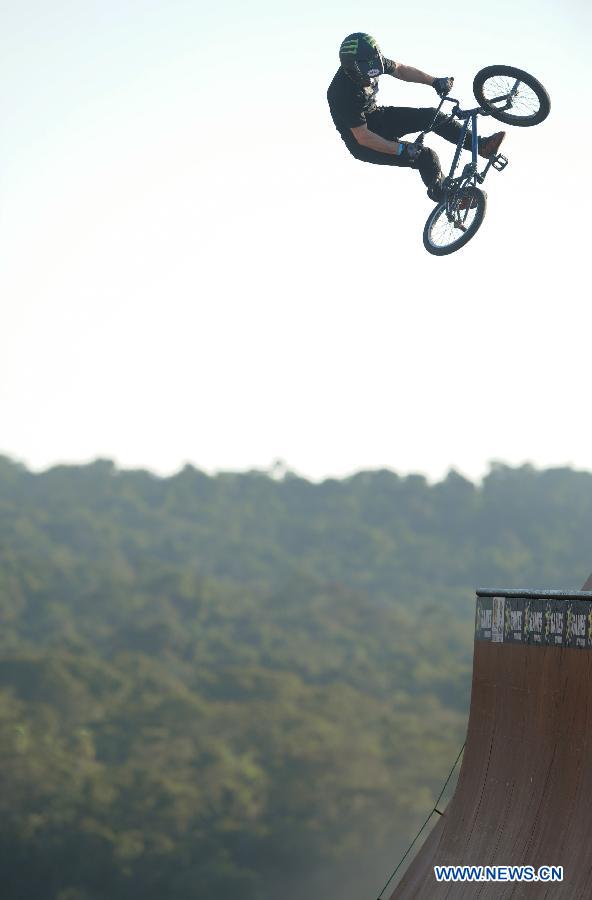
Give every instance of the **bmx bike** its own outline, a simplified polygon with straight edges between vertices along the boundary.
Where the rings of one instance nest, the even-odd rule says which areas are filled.
[[[441,256],[457,251],[473,238],[483,222],[486,210],[487,196],[479,187],[492,167],[502,172],[509,160],[500,153],[488,159],[482,171],[478,170],[478,139],[477,120],[480,115],[492,117],[506,124],[527,127],[537,125],[546,119],[550,111],[550,98],[545,88],[536,78],[515,67],[503,65],[493,65],[478,71],[473,82],[473,91],[479,107],[462,110],[458,100],[448,96],[442,98],[431,123],[418,137],[414,143],[421,145],[426,134],[432,130],[445,101],[454,104],[449,116],[464,121],[449,174],[442,182],[443,196],[426,221],[423,234],[424,246],[430,254]],[[465,165],[460,175],[455,175],[469,125],[472,133],[471,162]]]

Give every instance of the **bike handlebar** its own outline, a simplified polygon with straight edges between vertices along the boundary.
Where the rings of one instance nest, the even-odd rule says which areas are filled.
[[[473,114],[490,115],[490,113],[482,107],[478,106],[467,110],[460,109],[460,103],[458,100],[447,95],[448,96],[443,97],[438,110],[441,108],[443,102],[446,100],[453,103],[454,107],[451,111],[450,115],[463,119],[467,118]]]

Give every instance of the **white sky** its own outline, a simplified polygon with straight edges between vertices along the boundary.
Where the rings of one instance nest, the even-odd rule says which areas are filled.
[[[589,248],[584,227],[590,213],[590,16],[582,0],[515,0],[336,3],[220,2],[215,7],[182,0],[23,0],[18,4],[0,0],[0,451],[37,468],[107,456],[123,467],[142,466],[167,475],[188,461],[207,470],[267,467],[276,457],[311,478],[382,466],[439,477],[451,466],[479,478],[490,459],[592,468],[592,449],[586,427],[590,390]],[[446,258],[431,258],[422,247],[422,229],[431,207],[417,173],[363,164],[349,157],[330,119],[325,96],[343,36],[356,29],[374,33],[386,55],[437,75],[455,75],[455,96],[471,104],[473,75],[480,67],[498,62],[521,66],[541,79],[552,96],[552,116],[538,128],[510,130],[504,149],[511,162],[504,173],[487,176],[488,212],[479,234],[465,249]],[[437,101],[433,89],[381,78],[381,103],[427,106]],[[432,135],[427,139],[448,167],[453,146]],[[504,127],[482,119],[485,134]]]

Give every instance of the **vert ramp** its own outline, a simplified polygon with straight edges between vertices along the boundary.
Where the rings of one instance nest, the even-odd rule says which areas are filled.
[[[466,747],[454,797],[391,896],[391,900],[430,900],[440,898],[557,898],[592,899],[592,592],[478,591],[472,689]],[[530,866],[537,872],[541,866],[563,867],[563,882],[482,881],[437,883],[434,872],[434,866]]]

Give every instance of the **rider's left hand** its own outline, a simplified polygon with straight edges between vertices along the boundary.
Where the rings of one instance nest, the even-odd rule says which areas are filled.
[[[436,78],[433,80],[432,85],[440,97],[444,97],[449,93],[452,88],[454,81],[454,77],[443,77],[439,78]]]
[[[401,156],[409,161],[413,163],[417,161],[423,149],[422,143],[413,142],[399,141],[399,145],[402,149]]]

